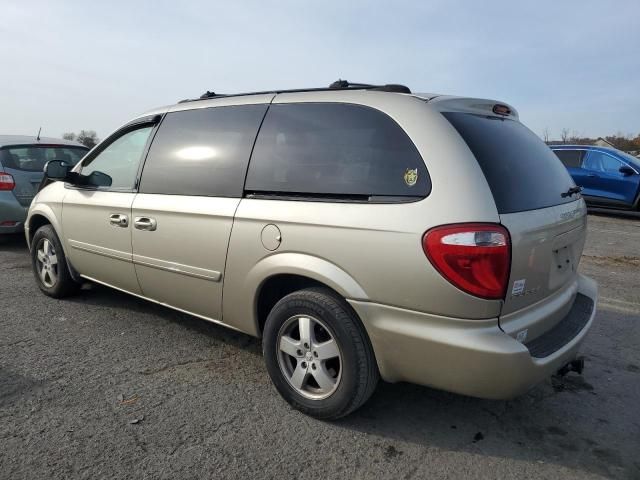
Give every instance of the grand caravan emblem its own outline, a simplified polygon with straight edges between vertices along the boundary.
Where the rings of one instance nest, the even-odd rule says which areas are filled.
[[[414,186],[417,182],[418,178],[418,169],[416,168],[414,169],[406,169],[405,173],[404,174],[404,180],[406,184],[410,187]]]

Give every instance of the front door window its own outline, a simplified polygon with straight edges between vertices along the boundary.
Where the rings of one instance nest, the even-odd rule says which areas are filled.
[[[111,143],[87,164],[83,165],[81,175],[88,177],[92,174],[97,173],[108,175],[111,179],[110,188],[114,190],[120,190],[129,191],[134,188],[138,169],[144,150],[153,127],[147,126],[124,134]]]

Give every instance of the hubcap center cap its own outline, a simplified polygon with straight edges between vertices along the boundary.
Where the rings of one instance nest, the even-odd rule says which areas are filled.
[[[313,356],[311,352],[307,352],[305,356],[305,357],[307,361],[311,361],[313,360]]]

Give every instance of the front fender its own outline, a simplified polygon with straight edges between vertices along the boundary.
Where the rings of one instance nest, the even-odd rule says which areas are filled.
[[[27,243],[30,250],[31,246],[31,239],[35,231],[32,231],[32,225],[35,223],[34,218],[38,216],[44,217],[53,227],[62,243],[64,238],[61,235],[61,224],[59,219],[59,215],[56,215],[56,209],[60,214],[61,208],[57,209],[48,204],[37,203],[39,204],[33,204],[29,210],[27,218],[25,222],[25,232]]]
[[[64,183],[55,181],[39,191],[34,198],[29,209],[25,225],[25,233],[29,248],[31,248],[31,239],[35,233],[34,226],[40,223],[33,220],[38,216],[45,218],[53,227],[66,253],[67,248],[63,234],[62,223],[61,224],[62,216],[63,201],[66,194]]]

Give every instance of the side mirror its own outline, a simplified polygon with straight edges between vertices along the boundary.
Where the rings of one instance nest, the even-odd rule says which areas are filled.
[[[619,172],[626,176],[634,175],[636,173],[633,168],[630,167],[626,165],[624,165],[619,168]]]
[[[72,166],[65,162],[60,160],[52,160],[47,162],[44,169],[44,172],[47,178],[54,180],[58,180],[62,181],[67,179]]]
[[[112,184],[112,178],[108,175],[102,172],[98,171],[94,171],[89,175],[84,178],[84,184],[97,187],[110,187]]]

